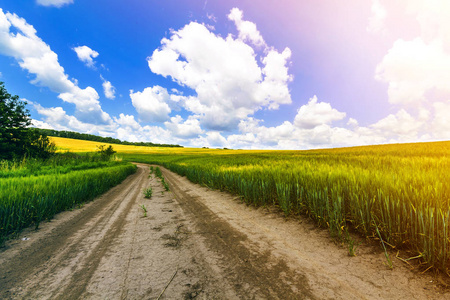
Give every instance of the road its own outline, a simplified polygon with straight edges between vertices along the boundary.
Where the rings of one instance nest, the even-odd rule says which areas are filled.
[[[396,260],[394,270],[386,268],[384,254],[372,246],[359,246],[356,257],[349,257],[346,248],[332,240],[326,230],[318,229],[308,220],[287,219],[272,209],[253,208],[241,203],[238,197],[197,185],[163,168],[163,174],[170,187],[170,191],[165,191],[159,179],[149,175],[149,166],[138,163],[138,171],[105,194],[80,208],[58,214],[51,222],[43,223],[39,230],[26,229],[18,239],[9,241],[0,252],[0,299],[159,299],[258,299],[448,299],[450,294],[434,276],[411,271],[406,264]],[[153,194],[151,199],[144,199],[143,190],[152,186]]]

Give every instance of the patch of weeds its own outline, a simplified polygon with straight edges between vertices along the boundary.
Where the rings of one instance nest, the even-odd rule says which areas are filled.
[[[144,197],[148,199],[150,199],[152,196],[152,192],[153,192],[151,187],[150,187],[144,191]]]
[[[361,243],[361,242],[356,244],[352,237],[350,235],[347,229],[345,232],[346,233],[345,240],[347,244],[348,250],[348,255],[352,257],[356,256],[356,249]]]
[[[169,191],[169,185],[165,182],[164,178],[161,178],[161,182],[163,185],[165,190],[168,191]]]
[[[150,178],[151,178],[153,173],[154,173],[154,170],[153,166],[150,166],[150,172],[148,176]]]
[[[161,180],[163,177],[162,172],[160,168],[158,167],[156,167],[155,172],[156,177],[160,178]]]

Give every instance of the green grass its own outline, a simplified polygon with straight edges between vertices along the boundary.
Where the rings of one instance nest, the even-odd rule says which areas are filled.
[[[65,157],[55,158],[49,161],[11,162],[1,162],[0,191],[0,242],[12,234],[16,234],[26,227],[33,225],[37,228],[42,221],[51,219],[57,213],[77,206],[84,202],[89,201],[116,185],[136,170],[136,166],[122,162],[109,162],[93,161],[89,158],[75,156],[71,158]]]
[[[153,191],[151,187],[150,187],[145,190],[144,191],[144,197],[148,199],[150,199],[152,196]]]

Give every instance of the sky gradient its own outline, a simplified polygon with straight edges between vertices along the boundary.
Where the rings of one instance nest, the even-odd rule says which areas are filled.
[[[191,1],[144,1],[26,0],[0,1],[0,81],[4,81],[8,91],[27,102],[35,126],[109,136],[129,141],[147,141],[197,147],[219,147],[253,149],[309,149],[387,143],[450,140],[450,3],[444,0],[302,1],[298,0],[224,1],[203,0]]]

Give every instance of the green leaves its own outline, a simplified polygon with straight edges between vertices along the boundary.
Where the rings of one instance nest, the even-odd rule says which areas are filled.
[[[3,82],[0,82],[0,159],[6,159],[19,158],[25,155],[35,157],[48,158],[55,150],[55,146],[49,140],[46,135],[39,133],[37,130],[27,127],[31,125],[30,112],[25,108],[26,103],[19,100],[19,96],[13,96],[7,92]]]
[[[144,197],[148,199],[150,199],[152,196],[153,191],[151,187],[150,187],[145,190],[144,191]]]

